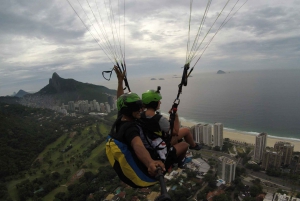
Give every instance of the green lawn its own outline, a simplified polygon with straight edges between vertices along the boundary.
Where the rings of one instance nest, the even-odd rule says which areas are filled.
[[[38,158],[43,158],[43,161],[40,168],[35,170],[36,171],[36,175],[29,176],[28,173],[26,178],[22,179],[14,180],[7,183],[8,192],[13,200],[18,200],[16,185],[17,184],[26,179],[32,180],[38,177],[42,176],[41,170],[43,169],[50,173],[54,171],[58,172],[62,175],[67,167],[71,171],[68,177],[70,179],[81,167],[78,168],[74,163],[70,162],[72,156],[76,160],[79,154],[84,153],[82,152],[93,143],[100,138],[96,130],[96,123],[91,126],[87,127],[83,129],[80,136],[76,135],[71,139],[69,133],[64,134],[51,144],[47,146],[43,152],[39,154]],[[86,171],[92,171],[95,173],[101,165],[105,165],[109,163],[103,164],[99,164],[96,158],[100,155],[105,153],[105,141],[104,141],[92,151],[90,157],[85,159],[83,164],[89,167]],[[62,185],[47,195],[43,200],[53,200],[55,195],[59,192],[64,192],[68,189]],[[100,121],[99,128],[100,132],[103,136],[107,136],[110,130],[110,127]],[[68,151],[63,153],[59,150],[66,148],[71,143],[73,147]],[[51,165],[46,161],[51,160],[54,162]],[[66,180],[60,183],[64,186],[67,182]],[[92,162],[92,167],[90,168],[89,166]],[[58,166],[55,166],[59,163],[62,163]],[[90,127],[92,128],[92,132],[90,131]],[[48,156],[48,159],[44,158]]]
[[[244,150],[240,147],[236,147],[238,153],[244,153]]]
[[[67,186],[61,186],[57,188],[52,191],[43,198],[43,200],[47,200],[51,201],[49,200],[54,200],[56,194],[60,192],[67,192],[68,190],[67,191]]]
[[[237,153],[234,151],[234,146],[233,146],[229,148],[230,153],[235,154]]]

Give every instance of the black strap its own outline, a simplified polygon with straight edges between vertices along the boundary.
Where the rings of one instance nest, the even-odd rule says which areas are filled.
[[[193,67],[189,72],[190,64],[188,63],[184,65],[184,66],[181,82],[178,86],[178,92],[176,98],[173,103],[170,113],[169,120],[170,123],[169,138],[167,145],[167,154],[168,156],[171,145],[171,139],[173,135],[174,123],[179,104],[180,104],[180,98],[179,100],[180,95],[182,92],[182,88],[183,86],[187,86],[188,82],[188,78],[192,71],[193,71]]]
[[[102,71],[102,74],[103,78],[107,80],[108,81],[110,81],[113,70],[113,69],[110,71]],[[126,66],[125,62],[123,63],[125,64],[121,63],[121,67],[120,66],[118,62],[116,62],[116,64],[120,72],[122,73],[126,70]],[[125,90],[127,88],[129,92],[131,92],[127,78],[126,74],[124,77],[125,88],[122,90]],[[109,78],[106,78],[105,75],[106,74],[109,73]],[[122,67],[122,70],[121,68]]]

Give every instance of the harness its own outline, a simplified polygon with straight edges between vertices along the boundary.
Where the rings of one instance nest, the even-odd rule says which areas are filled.
[[[123,123],[119,129],[116,133],[116,125],[120,122],[121,118],[120,116],[115,122],[112,127],[111,131],[107,138],[106,149],[106,154],[109,161],[111,165],[118,175],[121,180],[127,184],[135,188],[140,187],[146,187],[151,186],[157,183],[157,179],[150,177],[147,173],[147,169],[137,157],[133,152],[134,151],[131,146],[127,146],[124,140],[123,134],[127,131],[126,130],[134,126],[141,130],[135,121]]]
[[[167,135],[168,134],[163,131],[162,131],[160,127],[159,122],[162,116],[158,113],[156,113],[153,117],[149,118],[147,118],[145,113],[144,111],[141,115],[141,119],[140,120],[142,128],[144,132],[152,140],[157,138],[160,137],[164,139],[166,139]]]

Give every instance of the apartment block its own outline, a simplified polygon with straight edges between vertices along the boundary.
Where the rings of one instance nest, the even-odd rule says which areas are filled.
[[[203,125],[203,143],[209,146],[213,145],[212,144],[212,126],[208,124],[204,124],[206,125]]]
[[[288,142],[284,142],[280,141],[281,142],[276,142],[274,146],[274,150],[278,152],[282,152],[282,158],[281,162],[283,165],[287,165],[291,164],[292,157],[294,150],[294,145],[292,145],[292,144]]]
[[[217,159],[219,159],[218,170],[217,175],[218,173],[218,177],[225,181],[226,183],[230,183],[231,182],[235,179],[236,163],[235,161],[227,157],[223,156],[222,156]]]
[[[276,169],[280,167],[281,165],[282,152],[278,152],[270,150],[266,150],[263,155],[262,164],[262,166],[265,170],[273,168]]]
[[[221,123],[215,123],[214,125],[214,129],[213,133],[214,133],[213,137],[214,141],[213,139],[213,144],[214,148],[216,146],[222,147],[223,145],[223,124]]]
[[[260,133],[260,134],[256,136],[255,142],[254,153],[254,161],[257,162],[261,162],[263,157],[264,152],[265,152],[267,141],[267,133]]]
[[[191,127],[191,132],[193,136],[194,141],[198,143],[203,143],[203,126],[202,124],[198,124]]]
[[[105,108],[107,113],[110,113],[111,112],[111,108],[109,104],[107,103],[109,102],[105,102]]]

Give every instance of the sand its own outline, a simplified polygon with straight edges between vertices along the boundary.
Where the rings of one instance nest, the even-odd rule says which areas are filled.
[[[255,135],[253,134],[249,134],[242,132],[224,129],[223,132],[223,138],[228,138],[232,140],[235,140],[255,145]],[[275,147],[274,146],[275,143],[280,141],[289,142],[294,145],[294,151],[300,151],[300,139],[296,140],[286,139],[281,139],[273,137],[268,136],[267,141],[267,146],[271,147]],[[181,125],[184,126],[190,127],[194,125],[194,123],[181,121]]]

